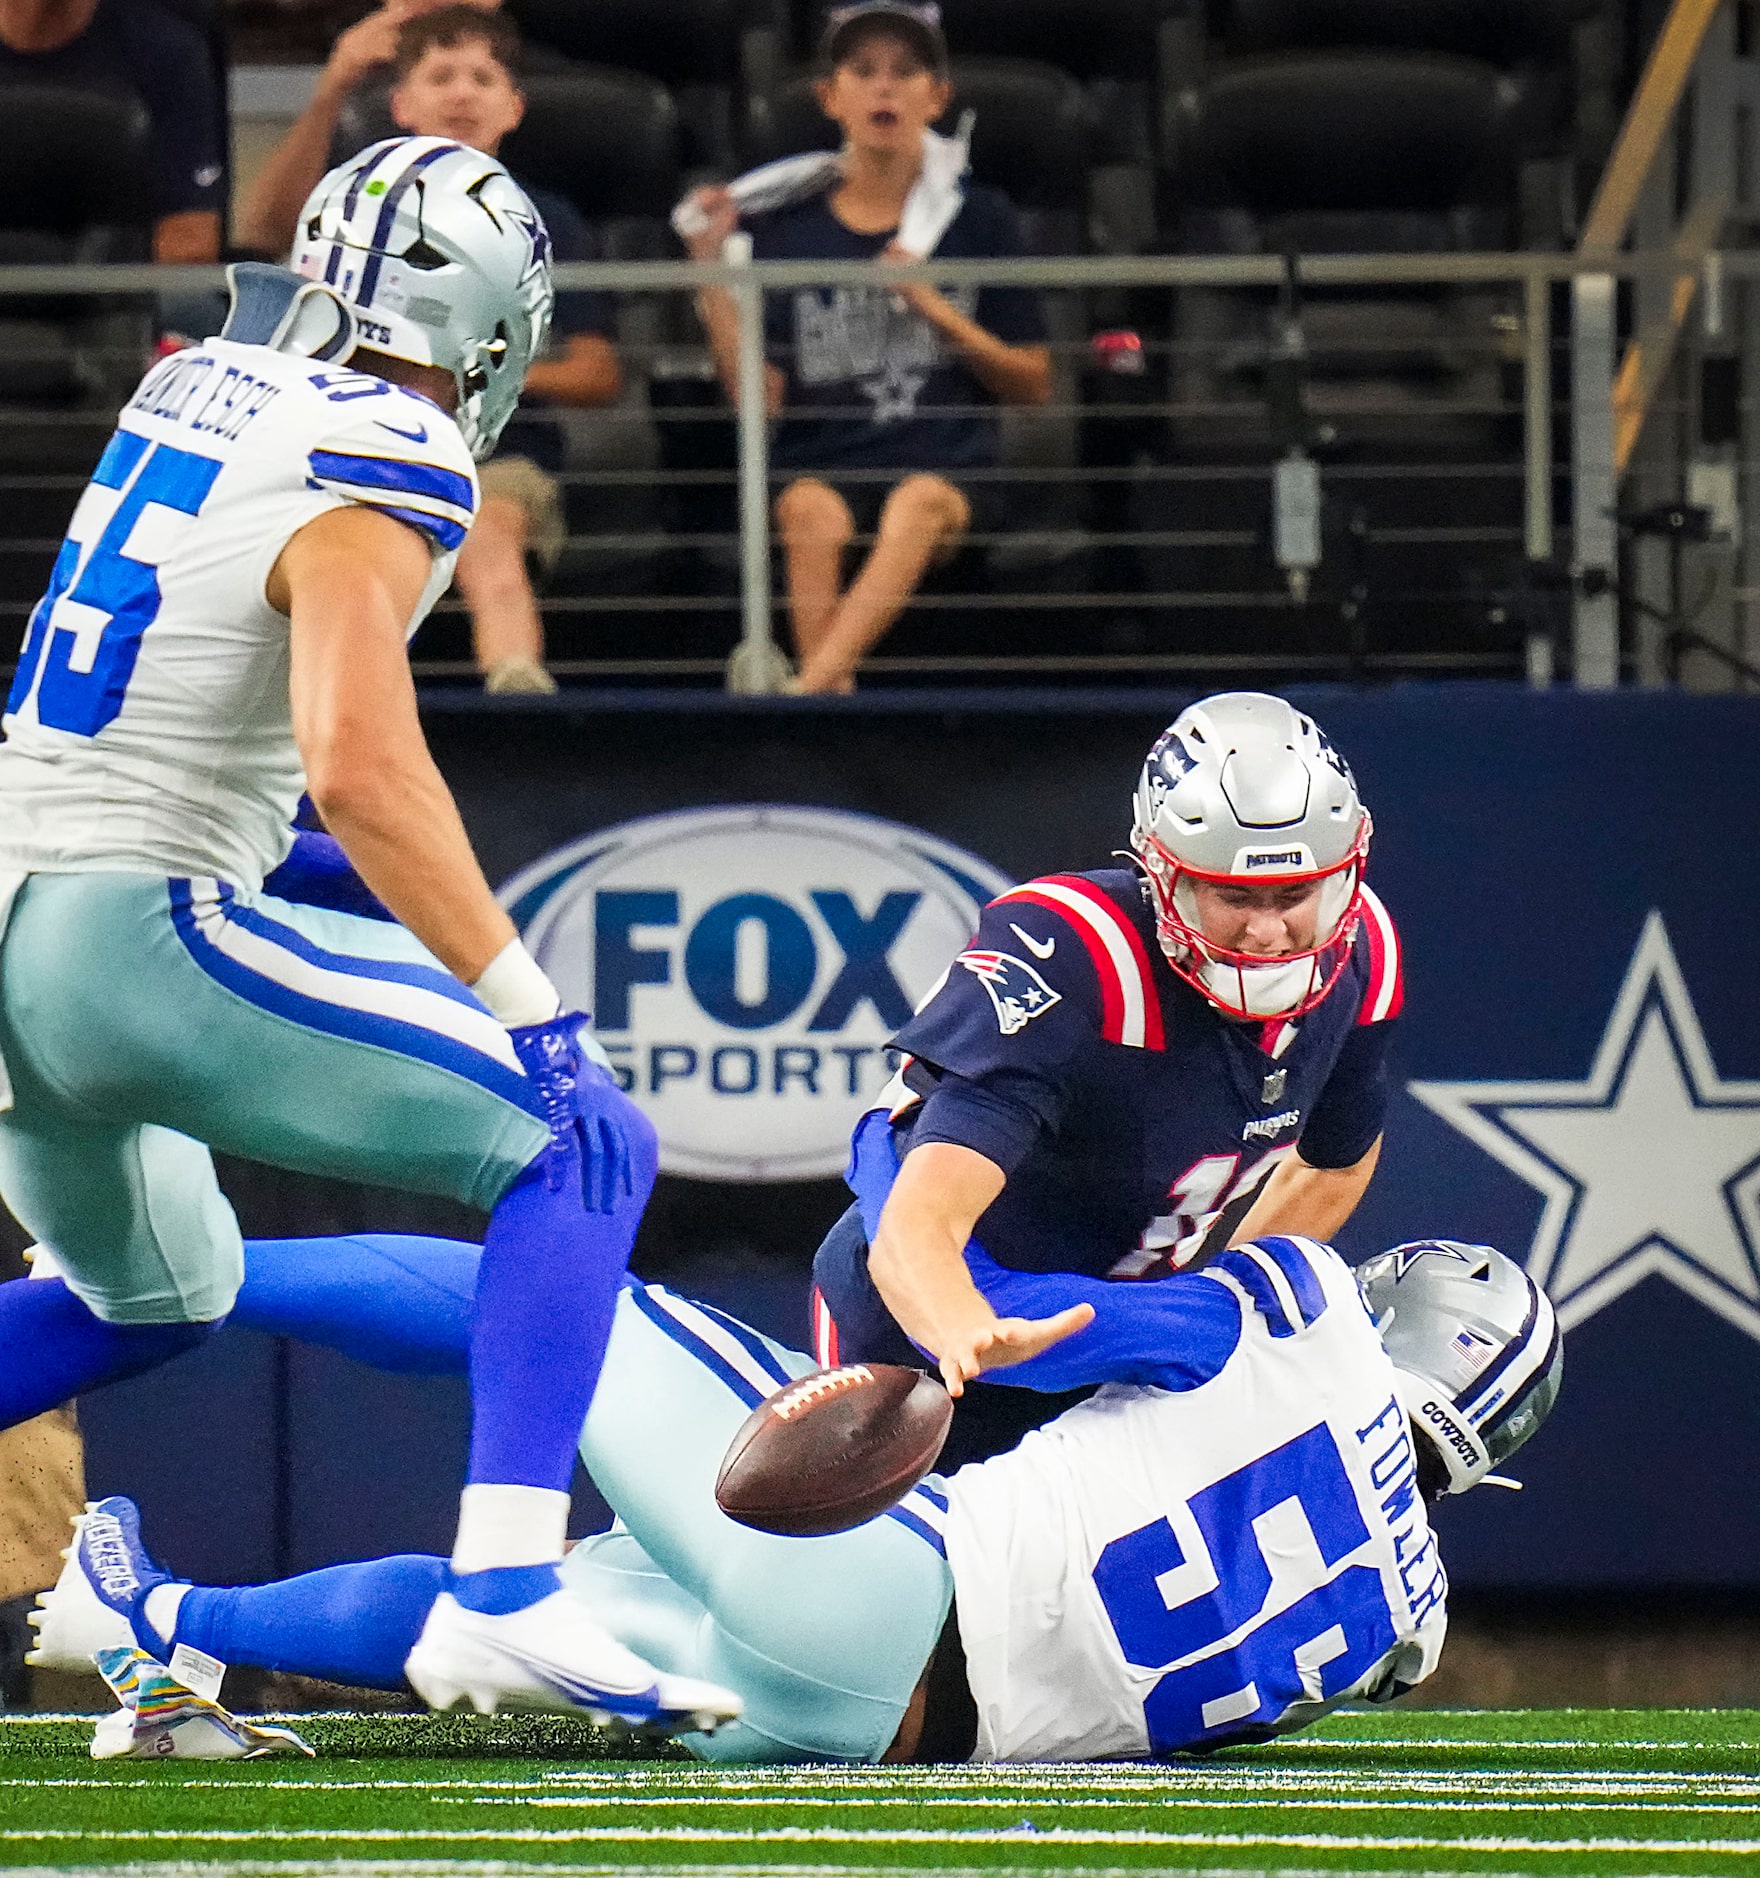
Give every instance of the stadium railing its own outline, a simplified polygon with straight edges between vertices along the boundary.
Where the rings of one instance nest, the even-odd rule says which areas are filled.
[[[741,308],[747,382],[760,382],[764,293],[922,278],[943,286],[1030,286],[1053,304],[1054,402],[1008,420],[1004,462],[988,476],[1016,499],[1013,526],[973,540],[952,569],[932,576],[863,670],[865,680],[1125,682],[1140,676],[1498,674],[1610,684],[1634,673],[1631,654],[1611,656],[1592,599],[1620,596],[1631,535],[1668,533],[1677,577],[1656,613],[1743,656],[1755,582],[1742,564],[1716,587],[1720,620],[1686,606],[1701,534],[1735,518],[1681,516],[1698,397],[1691,371],[1760,324],[1749,314],[1760,253],[1633,252],[1021,259],[881,268],[871,263],[613,262],[558,269],[558,287],[592,287],[619,297],[627,396],[618,408],[569,416],[568,541],[544,602],[553,670],[566,681],[730,682],[735,689],[775,689],[785,610],[771,516],[770,431],[754,394],[736,419],[719,396],[684,297],[709,282],[730,286]],[[79,488],[144,354],[122,348],[83,407],[33,411],[16,396],[0,425],[0,665],[11,664]],[[1682,281],[1705,283],[1651,409],[1681,419],[1672,457],[1637,462],[1624,495],[1611,449],[1616,369],[1612,316],[1570,345],[1565,313],[1572,296],[1680,295]],[[0,331],[28,337],[31,302],[198,296],[223,284],[220,269],[0,266]],[[414,648],[420,676],[454,680],[471,672],[457,604],[441,608]],[[1371,340],[1337,310],[1444,303],[1471,308],[1453,327],[1401,316]],[[1584,519],[1612,519],[1599,559],[1584,554]],[[1133,319],[1096,336],[1094,308],[1129,307]],[[1741,436],[1740,464],[1760,459],[1760,438]]]

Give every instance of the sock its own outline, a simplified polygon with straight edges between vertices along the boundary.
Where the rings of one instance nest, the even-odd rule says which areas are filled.
[[[657,1167],[657,1147],[651,1124],[630,1104],[628,1117],[635,1190],[604,1213],[588,1213],[574,1179],[551,1191],[540,1160],[504,1195],[492,1214],[478,1277],[470,1359],[473,1417],[469,1480],[473,1484],[518,1485],[568,1493],[583,1421],[602,1365],[618,1292]]]
[[[420,1374],[464,1374],[468,1368],[472,1306],[481,1251],[476,1245],[437,1238],[376,1234],[329,1238],[245,1241],[245,1278],[231,1318],[233,1324],[329,1347],[377,1369]]]
[[[294,1673],[355,1686],[395,1690],[403,1687],[403,1664],[417,1640],[431,1604],[448,1581],[445,1560],[428,1555],[403,1555],[357,1564],[333,1567],[267,1585],[231,1588],[191,1587],[182,1600],[173,1641],[200,1649],[227,1662]]]
[[[137,1643],[162,1662],[167,1662],[174,1646],[177,1616],[185,1597],[193,1587],[186,1582],[174,1581],[153,1586],[140,1601],[133,1620]]]
[[[6,1428],[61,1405],[76,1396],[155,1367],[201,1344],[222,1322],[125,1325],[107,1323],[95,1316],[60,1279],[20,1279],[0,1284],[0,1426]]]
[[[556,1565],[546,1564],[480,1570],[452,1577],[448,1587],[461,1607],[486,1615],[501,1615],[528,1608],[561,1588],[561,1580]]]
[[[567,1492],[518,1485],[471,1484],[462,1492],[456,1542],[451,1562],[452,1570],[459,1574],[554,1563],[563,1557],[570,1500]]]

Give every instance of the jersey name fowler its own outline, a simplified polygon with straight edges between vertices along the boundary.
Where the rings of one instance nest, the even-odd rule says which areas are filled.
[[[1023,1270],[1076,1270],[1125,1278],[1157,1276],[1224,1242],[1276,1165],[1297,1149],[1315,1166],[1351,1166],[1381,1134],[1387,1101],[1386,1038],[1404,1002],[1399,940],[1388,912],[1368,889],[1348,962],[1326,999],[1299,1019],[1244,1022],[1226,1017],[1166,965],[1137,874],[1124,869],[1036,879],[995,899],[939,989],[894,1040],[907,1057],[894,1118],[908,1140],[953,1140],[996,1160],[1010,1180],[975,1234],[995,1259]]]

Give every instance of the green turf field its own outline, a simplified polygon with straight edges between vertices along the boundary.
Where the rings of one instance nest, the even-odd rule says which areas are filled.
[[[1713,1874],[1760,1872],[1760,1711],[1413,1712],[1342,1715],[1281,1744],[1165,1766],[714,1771],[668,1758],[605,1760],[603,1744],[572,1725],[405,1717],[298,1719],[321,1758],[216,1768],[88,1761],[89,1722],[21,1717],[0,1722],[0,1859],[15,1867],[152,1866],[162,1873],[221,1867],[283,1872],[516,1873],[563,1865],[600,1872],[785,1873],[814,1878],[885,1868],[998,1872],[1265,1872]]]

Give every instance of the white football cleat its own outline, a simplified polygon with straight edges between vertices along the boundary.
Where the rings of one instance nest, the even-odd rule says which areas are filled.
[[[713,1728],[740,1715],[740,1698],[712,1684],[662,1675],[612,1636],[570,1592],[560,1589],[517,1611],[492,1615],[465,1609],[449,1591],[439,1595],[405,1664],[406,1678],[431,1709],[448,1710],[466,1700],[482,1715],[517,1711],[579,1713],[601,1725],[617,1722],[671,1732]]]
[[[25,1661],[34,1666],[75,1673],[95,1674],[94,1657],[103,1650],[135,1648],[137,1641],[131,1620],[132,1605],[144,1590],[171,1580],[153,1562],[140,1542],[138,1510],[130,1500],[119,1496],[88,1504],[85,1513],[73,1517],[74,1539],[62,1554],[65,1564],[54,1587],[39,1597],[28,1618],[37,1635]]]

